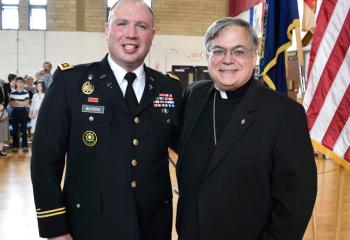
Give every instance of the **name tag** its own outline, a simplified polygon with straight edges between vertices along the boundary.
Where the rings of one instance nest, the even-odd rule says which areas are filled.
[[[104,114],[105,107],[103,106],[87,105],[82,105],[82,112],[88,113],[103,114]]]

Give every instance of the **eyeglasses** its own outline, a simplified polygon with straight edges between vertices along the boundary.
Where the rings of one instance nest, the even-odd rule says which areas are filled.
[[[219,46],[215,46],[208,50],[208,53],[214,57],[219,58],[226,56],[226,55],[228,52],[233,56],[238,58],[242,58],[248,55],[249,53],[254,51],[254,49],[248,49],[242,46],[237,46],[230,49],[227,49]]]

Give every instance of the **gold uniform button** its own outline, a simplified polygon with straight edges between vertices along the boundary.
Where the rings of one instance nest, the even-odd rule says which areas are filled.
[[[136,181],[132,181],[131,184],[132,188],[136,188],[137,184]]]
[[[78,202],[76,205],[76,208],[80,208],[81,206]]]
[[[138,163],[137,160],[133,159],[131,163],[133,167],[134,165],[134,167],[137,166]]]
[[[134,121],[136,124],[140,123],[140,118],[139,117],[135,117],[134,120]]]
[[[139,140],[138,139],[134,139],[133,141],[133,145],[136,146],[140,145],[139,144]]]
[[[89,121],[92,121],[90,122],[94,121],[94,117],[92,116],[90,116],[89,119]]]

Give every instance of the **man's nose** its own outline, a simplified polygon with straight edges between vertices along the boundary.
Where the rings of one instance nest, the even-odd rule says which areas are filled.
[[[127,37],[132,38],[136,38],[137,36],[137,32],[135,28],[136,27],[128,27],[126,31],[127,31],[126,34]]]

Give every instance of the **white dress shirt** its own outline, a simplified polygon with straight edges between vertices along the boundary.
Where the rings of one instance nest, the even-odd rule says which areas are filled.
[[[126,87],[127,89],[128,81],[123,77],[126,75],[127,71],[113,61],[109,54],[108,57],[108,62],[112,70],[124,97],[125,97]],[[133,88],[137,99],[140,104],[140,102],[144,91],[145,85],[145,75],[144,66],[143,64],[133,71],[136,75],[137,76],[133,83]]]

